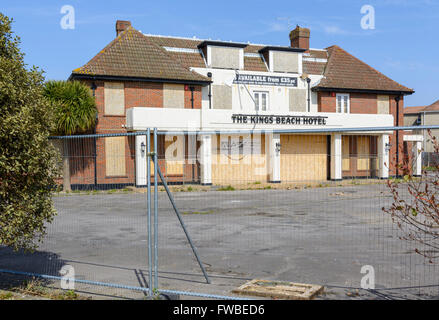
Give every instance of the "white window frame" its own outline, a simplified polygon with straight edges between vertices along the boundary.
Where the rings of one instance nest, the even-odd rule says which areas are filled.
[[[254,110],[257,111],[266,111],[270,110],[269,107],[270,106],[269,99],[269,91],[268,91],[257,90],[253,91],[253,98],[255,103]],[[261,99],[263,94],[267,95],[266,96],[266,106],[265,110],[262,110],[262,102],[261,104],[262,99]],[[259,95],[260,98],[256,99],[256,95]],[[260,102],[258,103],[260,104],[256,105],[256,101]]]
[[[336,96],[336,113],[350,114],[350,94],[346,93],[337,93]],[[346,98],[347,104],[347,110],[345,110],[343,103],[345,100]],[[342,105],[340,109],[338,104],[339,102],[339,97],[341,97]]]

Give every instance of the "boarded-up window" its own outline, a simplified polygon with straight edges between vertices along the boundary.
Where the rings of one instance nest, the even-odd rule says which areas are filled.
[[[220,47],[215,47],[211,46],[211,57],[210,66],[214,68],[236,69],[240,69],[240,50],[242,50],[238,48]]]
[[[358,156],[357,163],[357,170],[369,170],[370,168],[370,142],[369,137],[365,136],[359,136],[357,139]]]
[[[350,140],[349,136],[342,136],[342,170],[345,171],[349,171],[350,169]]]
[[[104,96],[105,104],[105,115],[117,115],[121,116],[125,115],[125,110],[124,105],[125,107],[124,90],[124,83],[120,82],[105,82],[104,89],[105,98]]]
[[[307,105],[306,90],[300,89],[289,89],[289,110],[291,111],[302,112],[306,112],[307,110]]]
[[[216,109],[232,109],[232,88],[228,86],[222,85],[213,85],[212,88],[212,96],[213,108]]]
[[[377,98],[378,105],[377,112],[379,114],[389,114],[390,105],[389,100],[389,96],[387,95],[378,95]]]
[[[106,176],[126,176],[126,166],[125,143],[125,137],[106,137],[105,140],[105,145],[106,167]]]
[[[273,61],[273,66],[272,70],[276,72],[288,72],[297,73],[298,71],[298,54],[294,52],[289,52],[276,51],[272,52]]]
[[[183,169],[185,157],[184,138],[183,136],[170,136],[166,135],[165,138],[165,148],[166,170],[166,174],[170,175],[174,174],[181,175],[183,174]]]
[[[180,84],[164,84],[163,91],[163,104],[165,108],[184,108],[184,85]]]
[[[307,135],[281,135],[280,138],[281,149],[280,170],[281,179],[286,182],[290,181],[308,181],[325,180],[327,177],[327,138],[323,135],[319,136]]]

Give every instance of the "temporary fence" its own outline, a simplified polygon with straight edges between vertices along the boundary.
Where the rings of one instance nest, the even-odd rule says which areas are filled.
[[[323,298],[355,298],[352,293],[360,289],[359,298],[439,298],[439,275],[437,265],[416,252],[424,249],[431,235],[425,234],[424,244],[404,239],[407,231],[388,212],[395,200],[388,182],[398,182],[398,196],[409,202],[413,200],[407,186],[410,181],[434,187],[436,169],[419,148],[422,134],[415,134],[411,130],[437,129],[438,126],[372,128],[233,131],[178,131],[166,132],[153,129],[141,132],[55,137],[51,139],[61,155],[58,189],[52,196],[57,215],[48,228],[46,238],[35,253],[15,252],[7,248],[0,248],[0,284],[7,283],[12,276],[39,277],[49,286],[60,286],[63,282],[75,283],[75,290],[100,297],[117,297],[132,298],[153,297],[158,293],[218,299],[239,298],[231,291],[252,278],[324,285],[327,290]],[[207,150],[205,136],[211,136]]]

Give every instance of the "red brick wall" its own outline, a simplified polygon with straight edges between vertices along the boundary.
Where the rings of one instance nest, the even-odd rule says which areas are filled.
[[[126,109],[134,107],[163,107],[163,84],[159,83],[139,82],[125,82],[125,105]]]
[[[106,177],[105,138],[98,138],[96,142],[97,148],[97,184],[135,184],[135,137],[126,137],[125,144],[126,172],[125,176],[115,177]],[[125,115],[127,109],[135,107],[148,107],[163,108],[163,83],[137,82],[130,82],[126,81],[124,91],[125,99]],[[100,134],[107,133],[123,133],[128,131],[122,126],[126,124],[126,116],[104,115],[105,104],[104,89],[104,81],[94,81],[97,87],[95,91],[95,96],[98,113],[98,121],[96,129],[96,133]],[[74,156],[71,180],[72,184],[94,184],[94,156],[87,148],[87,157],[81,157],[79,152],[78,157]],[[201,86],[194,86],[193,97],[193,106],[196,110],[201,108],[202,100]],[[192,108],[191,93],[189,85],[187,90],[184,94],[184,108]],[[83,81],[89,86],[91,86],[91,81]]]
[[[350,113],[363,114],[376,114],[377,112],[377,95],[375,94],[359,93],[351,93],[350,96]]]
[[[127,109],[135,107],[156,107],[163,108],[163,84],[159,83],[139,82],[125,82],[125,87],[124,91],[125,99],[125,115]],[[95,92],[99,118],[96,133],[103,133],[126,132],[126,130],[121,126],[126,124],[126,117],[124,116],[105,115],[104,110],[105,103],[104,96],[104,82],[96,82],[97,88]]]
[[[373,114],[377,113],[377,94],[359,93],[350,93],[350,113]],[[404,157],[403,144],[403,140],[404,132],[399,132],[399,143],[396,142],[396,133],[391,134],[389,137],[389,142],[392,146],[390,152],[389,159],[390,163],[389,170],[389,175],[394,176],[396,173],[396,151],[399,147],[399,164],[403,161]],[[332,97],[330,92],[318,92],[318,112],[336,112],[336,96]],[[391,95],[389,98],[390,112],[394,117],[394,126],[397,126],[396,115],[396,106],[395,95]],[[399,126],[403,126],[403,117],[404,99],[402,98],[399,103]],[[401,170],[398,174],[402,174]]]
[[[196,109],[201,109],[202,97],[201,86],[194,86],[193,94],[194,98],[194,104],[193,108]],[[192,94],[189,86],[187,90],[185,90],[184,97],[184,108],[190,109],[192,108],[192,104],[191,100]]]
[[[336,112],[336,96],[332,97],[330,92],[319,92],[318,95],[318,111],[321,112]]]
[[[377,94],[359,93],[350,93],[350,113],[367,114],[377,114]],[[336,95],[331,97],[331,92],[318,92],[318,112],[336,112]]]

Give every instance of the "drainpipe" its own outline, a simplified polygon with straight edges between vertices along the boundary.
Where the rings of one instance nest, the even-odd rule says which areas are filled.
[[[308,112],[310,112],[310,85],[311,79],[309,78],[306,79],[308,86],[308,100],[307,98],[308,106]]]
[[[191,95],[191,109],[194,109],[194,87],[192,86],[190,87]]]
[[[212,108],[211,103],[211,96],[212,98],[211,91],[211,83],[209,83],[209,90],[208,94],[209,102],[209,109],[211,109]],[[212,77],[212,73],[210,72],[208,72],[207,75],[211,80]]]

